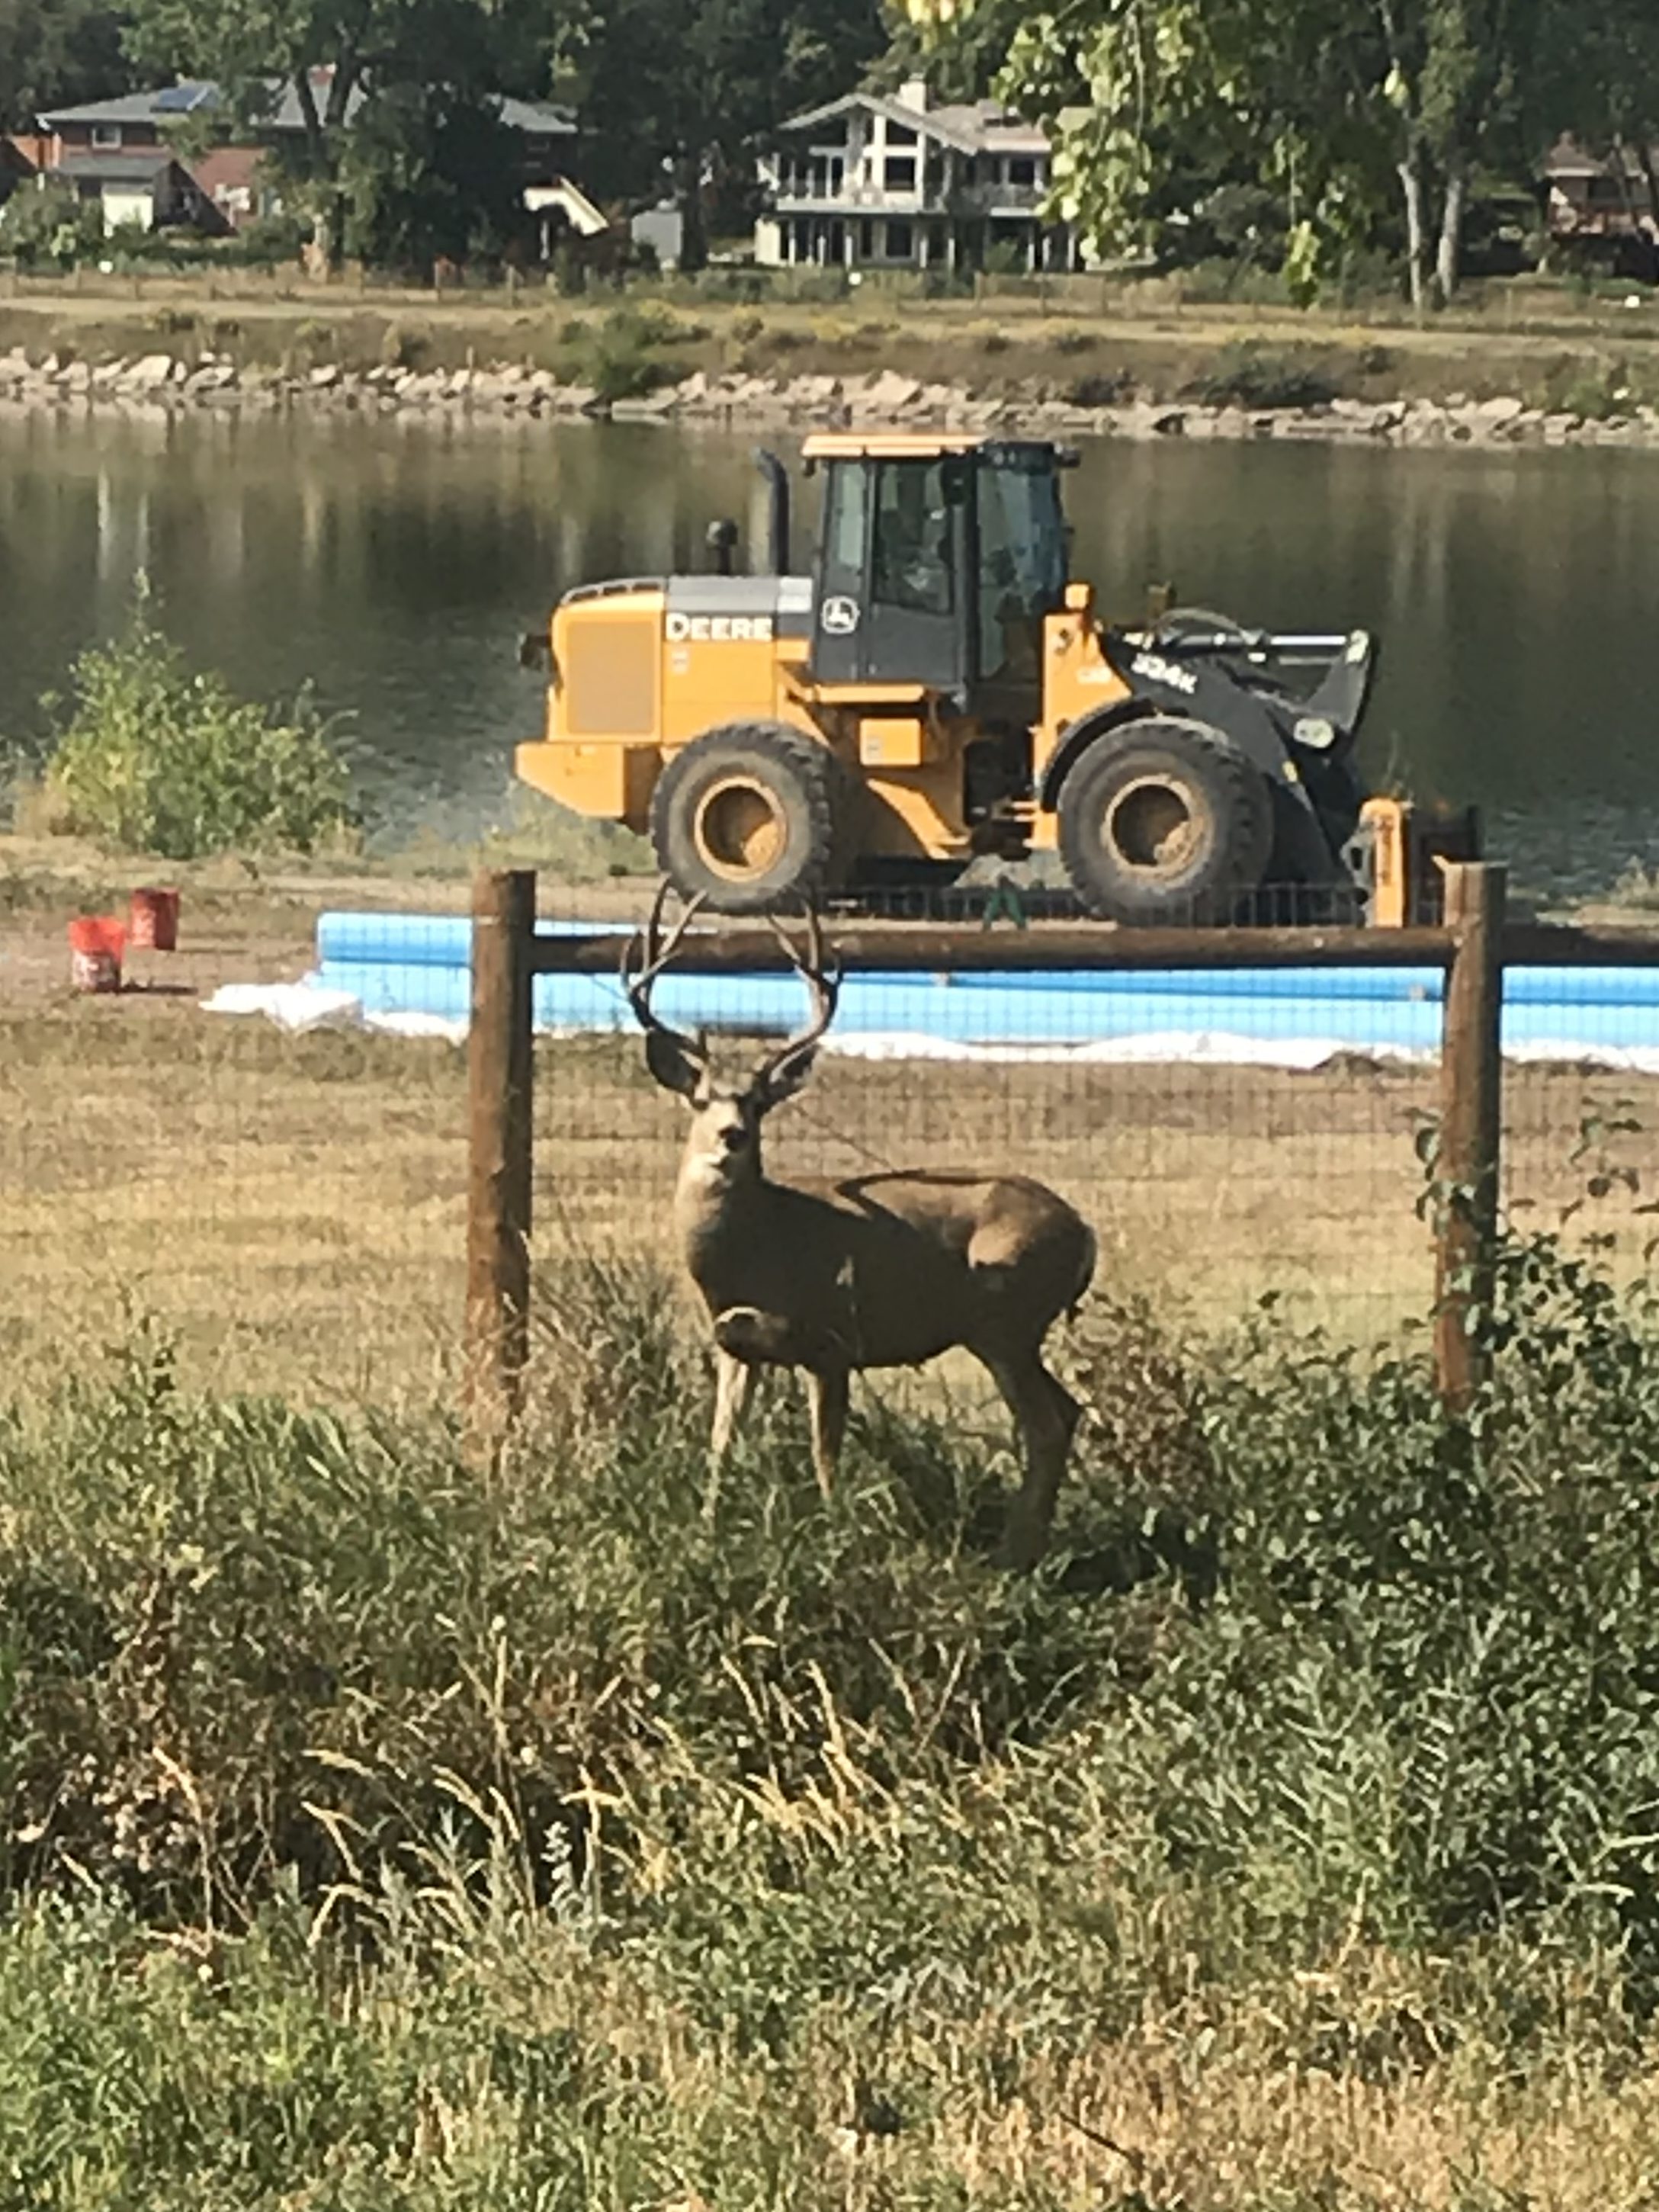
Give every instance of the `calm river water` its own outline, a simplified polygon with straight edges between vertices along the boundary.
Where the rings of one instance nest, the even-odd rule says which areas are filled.
[[[469,832],[507,804],[511,744],[538,723],[539,684],[516,666],[516,641],[569,583],[702,564],[706,520],[726,513],[758,532],[762,501],[745,437],[646,428],[193,417],[167,423],[33,417],[0,421],[0,742],[39,735],[41,694],[60,686],[77,648],[120,626],[137,568],[149,568],[174,634],[249,693],[278,697],[310,678],[326,706],[351,712],[362,773],[386,836]],[[1111,610],[1138,613],[1147,580],[1173,578],[1187,601],[1281,627],[1372,627],[1382,638],[1382,672],[1365,740],[1373,774],[1487,809],[1489,842],[1530,890],[1584,895],[1606,889],[1632,860],[1659,869],[1659,726],[1650,661],[1659,587],[1659,454],[1437,452],[1169,443],[1095,446],[1066,484],[1079,572],[1096,578]]]

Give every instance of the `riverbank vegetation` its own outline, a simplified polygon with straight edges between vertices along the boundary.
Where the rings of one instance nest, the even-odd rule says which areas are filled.
[[[183,861],[220,853],[306,854],[324,845],[349,851],[361,830],[337,730],[303,692],[283,714],[239,699],[217,672],[191,670],[182,651],[162,630],[142,576],[125,631],[108,643],[86,648],[73,665],[62,724],[44,765],[33,810],[51,828],[94,839],[110,849]]]
[[[887,369],[979,397],[1093,406],[1130,399],[1277,407],[1344,398],[1438,402],[1516,397],[1528,407],[1601,417],[1659,399],[1659,308],[1631,307],[1627,287],[1610,295],[1565,284],[1490,286],[1467,297],[1459,313],[1419,328],[1395,304],[1306,313],[1228,298],[1194,276],[1111,284],[1089,278],[997,287],[981,297],[934,297],[884,284],[839,298],[784,297],[757,304],[720,287],[647,286],[569,301],[501,289],[432,291],[261,282],[243,288],[182,276],[82,287],[16,286],[0,296],[0,355],[13,348],[58,372],[62,404],[86,404],[102,365],[179,363],[179,374],[295,380],[330,404],[331,375],[452,377],[470,370],[537,373],[601,399],[635,398],[690,376],[860,380]],[[208,392],[207,404],[231,404],[234,394]]]
[[[1091,1420],[1051,1563],[1023,1582],[987,1566],[1008,1476],[1000,1442],[941,1419],[865,1419],[833,1504],[811,1484],[799,1415],[776,1405],[715,1486],[702,1464],[707,1382],[653,1275],[589,1264],[544,1285],[549,1345],[524,1437],[489,1474],[465,1463],[443,1419],[197,1395],[144,1340],[0,1412],[0,2191],[18,2206],[174,2208],[872,2205],[1479,2212],[1522,2203],[1631,2212],[1651,2201],[1655,2130],[1653,1843],[1659,1372],[1649,1319],[1542,1246],[1511,1247],[1502,1267],[1502,1382],[1467,1428],[1448,1428],[1416,1364],[1370,1367],[1270,1335],[1220,1361],[1128,1310],[1097,1310],[1073,1348]]]

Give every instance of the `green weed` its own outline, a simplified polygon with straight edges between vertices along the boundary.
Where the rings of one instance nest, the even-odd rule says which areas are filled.
[[[121,849],[184,860],[222,851],[308,853],[321,845],[350,842],[358,827],[335,731],[303,694],[283,720],[236,697],[216,672],[194,671],[155,622],[142,585],[127,630],[112,643],[85,650],[74,666],[70,716],[45,766],[44,799],[57,827]]]

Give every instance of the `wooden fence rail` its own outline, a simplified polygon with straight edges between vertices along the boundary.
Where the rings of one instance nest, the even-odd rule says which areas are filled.
[[[1390,931],[1335,928],[1117,930],[1099,925],[1036,923],[1023,931],[855,920],[830,927],[842,970],[921,973],[1295,968],[1437,966],[1446,970],[1436,1186],[1434,1354],[1439,1390],[1454,1414],[1466,1409],[1482,1380],[1482,1315],[1491,1297],[1499,1191],[1502,1061],[1498,1042],[1506,963],[1659,965],[1659,941],[1527,923],[1504,927],[1505,871],[1494,864],[1449,866],[1444,927]],[[538,974],[616,975],[626,937],[619,931],[537,935],[533,872],[482,873],[475,884],[469,1092],[471,1117],[466,1339],[468,1397],[475,1432],[497,1439],[518,1410],[529,1346],[532,1122],[532,983]],[[789,960],[769,930],[734,924],[690,936],[676,963],[689,973],[787,972]]]

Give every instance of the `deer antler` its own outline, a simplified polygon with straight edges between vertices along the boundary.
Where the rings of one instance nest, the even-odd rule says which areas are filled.
[[[814,1006],[809,1024],[763,1062],[757,1076],[757,1086],[774,1098],[785,1096],[804,1079],[819,1042],[834,1019],[841,981],[838,963],[826,963],[821,919],[811,898],[805,902],[807,927],[806,953],[804,960],[789,934],[774,914],[767,913],[767,921],[808,988]]]
[[[650,992],[657,979],[673,960],[686,931],[703,903],[705,894],[698,893],[689,901],[664,941],[661,925],[672,883],[665,877],[659,886],[644,933],[635,933],[624,949],[621,973],[629,1005],[647,1038],[647,1060],[653,1074],[669,1088],[689,1091],[696,1075],[708,1070],[708,1052],[702,1039],[689,1036],[664,1023],[650,1006]],[[631,958],[635,946],[640,947],[641,960],[636,969]]]

